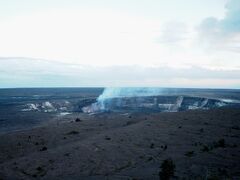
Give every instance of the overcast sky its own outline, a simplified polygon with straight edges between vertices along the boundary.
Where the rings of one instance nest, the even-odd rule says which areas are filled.
[[[240,88],[240,0],[234,0],[100,0],[16,0],[0,0],[0,87],[36,87],[59,86],[140,86],[185,87],[234,88]]]

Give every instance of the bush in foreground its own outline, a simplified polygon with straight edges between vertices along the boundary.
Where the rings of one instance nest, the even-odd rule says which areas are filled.
[[[160,180],[168,180],[172,177],[174,176],[175,169],[175,165],[173,161],[171,160],[173,159],[167,159],[165,160],[164,160],[160,167],[161,169],[161,171],[159,173]]]

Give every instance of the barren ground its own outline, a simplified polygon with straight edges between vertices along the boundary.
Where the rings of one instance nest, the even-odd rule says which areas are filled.
[[[88,115],[82,113],[64,116],[62,119],[55,119],[40,127],[32,129],[4,134],[0,136],[0,179],[102,179],[159,179],[160,166],[165,159],[171,158],[176,166],[173,179],[209,179],[213,178],[222,179],[240,179],[240,109],[219,109],[217,110],[200,110],[172,113],[130,114],[108,113],[92,115]],[[75,121],[76,118],[80,118],[80,121]]]

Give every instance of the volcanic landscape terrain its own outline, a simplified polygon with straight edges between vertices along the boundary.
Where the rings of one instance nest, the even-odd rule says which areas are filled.
[[[183,89],[176,91],[176,89],[165,89],[165,94],[160,96],[114,98],[105,102],[103,110],[101,103],[97,101],[97,97],[102,93],[103,89],[64,89],[46,90],[42,89],[24,90],[18,94],[12,90],[12,94],[1,91],[0,111],[1,115],[0,156],[0,179],[137,179],[182,179],[240,179],[240,112],[239,103],[240,95],[238,90],[205,90]],[[27,125],[21,126],[24,121]]]

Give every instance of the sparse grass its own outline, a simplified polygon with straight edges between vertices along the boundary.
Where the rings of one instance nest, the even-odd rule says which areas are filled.
[[[214,175],[211,176],[206,179],[209,180],[220,180],[220,178],[218,176]]]
[[[219,139],[217,142],[215,141],[212,143],[208,145],[205,144],[201,149],[201,151],[206,152],[208,152],[214,149],[219,148],[225,148],[226,146],[225,140],[223,139]]]
[[[127,164],[126,164],[115,169],[116,172],[120,171],[124,169],[126,169],[132,166],[133,164],[133,162],[132,161],[128,161]]]
[[[202,149],[200,150],[204,152],[209,152],[210,150],[208,146],[207,145],[203,145]]]
[[[45,146],[41,148],[40,151],[46,151],[47,149],[47,147]]]
[[[167,150],[168,146],[167,148],[167,145],[162,146],[164,145],[161,146],[161,147],[164,151]]]
[[[111,138],[107,136],[106,135],[105,140],[111,140]]]
[[[151,143],[150,148],[153,149],[154,147],[154,143]]]
[[[127,121],[126,124],[126,126],[134,124],[134,122],[132,121]]]
[[[154,159],[151,155],[150,157],[148,157],[147,161],[152,161]]]

